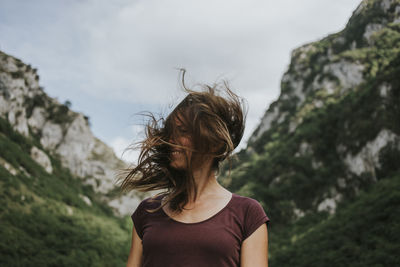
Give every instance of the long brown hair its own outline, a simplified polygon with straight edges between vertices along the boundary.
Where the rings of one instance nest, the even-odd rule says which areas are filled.
[[[200,85],[202,90],[198,92],[188,88],[185,84],[185,70],[181,69],[181,84],[187,95],[166,118],[156,119],[153,114],[148,113],[149,120],[145,128],[146,138],[136,144],[135,148],[140,150],[138,163],[135,167],[122,170],[121,191],[128,191],[133,189],[144,192],[160,189],[166,189],[166,191],[156,195],[152,199],[163,194],[167,194],[164,204],[153,211],[158,210],[168,203],[173,212],[181,212],[183,208],[189,201],[189,193],[197,199],[197,190],[193,176],[193,170],[198,167],[207,159],[213,158],[210,171],[219,171],[220,163],[226,159],[230,161],[233,151],[239,144],[244,132],[247,111],[244,99],[239,97],[229,89],[228,82],[216,83],[212,86],[206,85]],[[170,166],[172,149],[184,149],[192,152],[189,157],[186,153],[186,169],[177,169]],[[170,142],[171,138],[182,136],[190,136],[192,147],[186,147]],[[181,122],[178,128],[177,121]]]

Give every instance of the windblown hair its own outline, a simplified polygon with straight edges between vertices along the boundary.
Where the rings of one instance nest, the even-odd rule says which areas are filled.
[[[133,189],[144,192],[160,189],[167,190],[154,196],[153,201],[158,196],[166,193],[165,203],[153,211],[158,210],[168,203],[173,212],[181,212],[183,208],[189,201],[190,195],[197,199],[197,190],[193,176],[193,170],[201,166],[204,161],[212,159],[210,172],[218,172],[220,163],[226,159],[231,160],[232,153],[241,141],[244,131],[247,112],[244,100],[231,91],[226,80],[221,84],[216,83],[212,86],[206,85],[201,85],[202,90],[198,92],[187,88],[184,80],[185,70],[181,70],[182,76],[181,80],[183,89],[188,94],[165,119],[161,118],[157,120],[151,113],[148,115],[150,119],[145,128],[146,138],[136,144],[140,151],[138,163],[134,168],[123,170],[123,180],[120,188],[125,192]],[[183,169],[177,169],[170,166],[172,149],[184,149],[191,152],[189,158],[185,152],[187,166]],[[169,141],[182,136],[190,136],[192,146],[187,148]],[[180,122],[178,127],[176,121]]]

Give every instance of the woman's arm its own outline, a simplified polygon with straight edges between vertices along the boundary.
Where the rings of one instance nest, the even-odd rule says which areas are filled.
[[[138,235],[134,226],[133,225],[132,236],[132,240],[130,252],[127,263],[126,267],[141,267],[142,265],[142,241]]]
[[[247,238],[243,242],[241,248],[241,267],[268,267],[268,233],[266,224],[265,223],[262,225]]]

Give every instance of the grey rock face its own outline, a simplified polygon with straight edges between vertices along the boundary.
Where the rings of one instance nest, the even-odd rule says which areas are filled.
[[[49,173],[51,174],[53,170],[51,162],[48,156],[41,150],[34,146],[31,149],[31,157],[40,165]]]
[[[6,169],[10,174],[14,176],[18,174],[18,170],[13,167],[12,165],[2,158],[0,156],[0,165]]]
[[[400,21],[400,4],[398,4],[395,9],[395,14],[394,18],[393,23],[399,23]]]
[[[276,106],[274,109],[270,110],[268,110],[262,119],[262,121],[259,126],[255,133],[250,137],[250,141],[254,141],[259,137],[265,132],[270,129],[271,123],[276,119],[279,114],[279,110]]]
[[[31,116],[28,120],[28,125],[33,132],[33,133],[37,134],[43,129],[46,122],[46,114],[44,108],[40,107],[35,107]]]
[[[40,142],[44,148],[52,150],[56,148],[56,147],[61,141],[63,137],[63,132],[61,126],[50,121],[47,121],[44,125],[42,130],[41,133],[42,139],[41,137]],[[36,124],[36,122],[33,123]]]
[[[373,43],[373,39],[370,37],[374,36],[372,35],[377,32],[383,28],[385,27],[381,24],[377,23],[371,23],[366,26],[365,31],[363,35],[363,36],[371,46]]]
[[[341,61],[328,64],[324,66],[323,71],[326,74],[330,74],[334,76],[339,80],[339,84],[341,87],[341,94],[346,91],[359,85],[363,80],[363,74],[364,66],[353,62],[347,62],[341,59]],[[331,92],[335,90],[332,88],[329,91]]]
[[[390,142],[400,141],[400,137],[395,134],[387,129],[382,129],[373,141],[368,142],[356,155],[354,155],[347,153],[344,158],[344,161],[350,171],[358,175],[360,175],[365,172],[372,173],[374,174],[376,168],[380,168],[379,153],[383,147],[384,147]],[[343,146],[340,150],[342,155],[345,148],[343,150]],[[400,146],[398,149],[400,150]]]

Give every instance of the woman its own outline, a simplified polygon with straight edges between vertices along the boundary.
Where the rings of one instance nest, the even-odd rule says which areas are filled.
[[[185,87],[183,70],[182,75],[182,86],[188,94],[166,119],[158,121],[153,117],[146,129],[146,139],[139,143],[141,151],[137,166],[129,171],[121,185],[123,190],[132,189],[147,191],[162,189],[167,191],[142,201],[131,216],[134,226],[132,232],[132,244],[127,264],[130,267],[136,266],[149,267],[172,266],[176,267],[185,266],[196,267],[223,266],[262,267],[268,266],[268,239],[267,228],[268,218],[258,201],[230,192],[219,184],[216,178],[220,163],[225,159],[230,157],[234,149],[239,143],[243,135],[245,119],[240,98],[229,89],[227,84],[210,86],[205,85],[200,93]],[[225,92],[224,96],[216,93]]]

